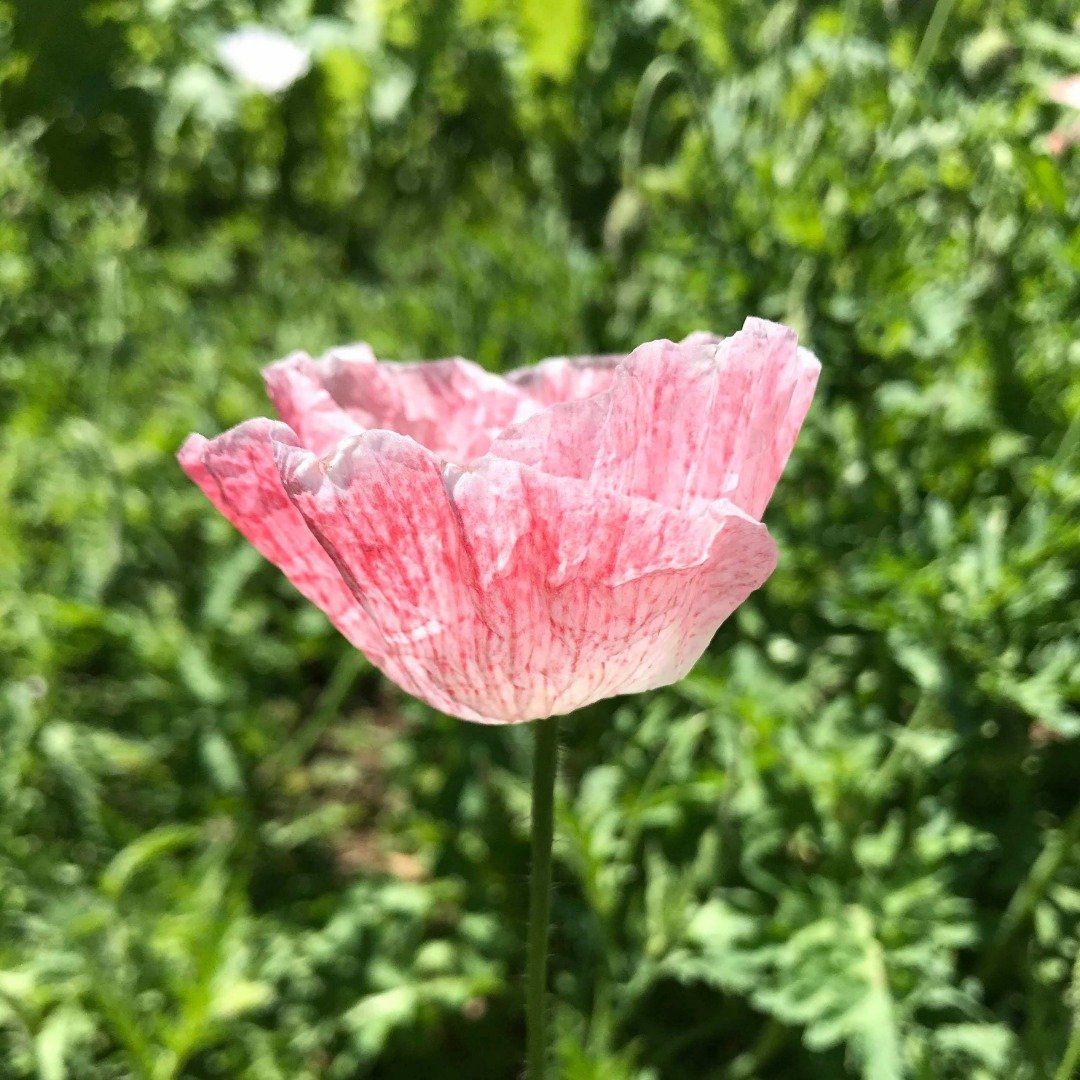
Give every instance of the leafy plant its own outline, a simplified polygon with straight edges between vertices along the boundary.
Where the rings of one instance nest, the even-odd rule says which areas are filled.
[[[791,321],[825,361],[822,389],[768,522],[782,549],[780,568],[684,684],[641,702],[594,706],[567,724],[558,817],[555,967],[562,1076],[1066,1080],[1078,1066],[1078,556],[1080,552],[1080,215],[1076,149],[1052,158],[1042,139],[1059,118],[1042,87],[1080,64],[1075,11],[1066,3],[570,3],[565,20],[544,20],[536,4],[9,3],[0,5],[0,486],[0,1077],[510,1077],[515,1071],[525,886],[525,744],[517,732],[472,729],[403,701],[212,514],[171,457],[188,430],[217,431],[263,408],[257,366],[289,351],[364,337],[384,356],[472,355],[493,369],[569,351],[609,351],[707,326],[729,332],[749,312]],[[230,82],[213,55],[218,35],[256,17],[301,38],[314,54],[313,71],[280,97],[261,97]]]

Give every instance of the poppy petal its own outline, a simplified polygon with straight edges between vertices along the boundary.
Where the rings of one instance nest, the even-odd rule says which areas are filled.
[[[265,419],[253,419],[237,426],[210,441],[198,434],[188,437],[178,455],[182,467],[221,513],[227,518],[264,557],[277,566],[305,597],[319,607],[350,642],[372,656],[382,651],[376,630],[327,552],[321,547],[285,493],[275,459],[275,446],[297,444],[296,435],[284,424]]]
[[[516,722],[568,711],[603,697],[665,684],[685,673],[709,641],[718,624],[768,576],[775,563],[775,546],[762,525],[728,503],[702,504],[691,515],[497,459],[486,459],[470,470],[447,465],[411,439],[388,432],[371,432],[348,441],[328,464],[292,444],[281,443],[277,460],[288,495],[335,561],[382,633],[387,670],[409,690],[447,712],[491,722]]]
[[[379,362],[366,344],[333,350],[317,361],[301,352],[268,367],[264,374],[269,393],[279,413],[296,430],[303,444],[319,455],[330,454],[342,438],[364,430],[385,429],[407,435],[447,460],[465,463],[482,454],[501,429],[537,411],[538,405],[499,376],[493,375],[471,361],[456,358],[425,362]]]
[[[637,348],[618,369],[611,389],[589,399],[557,405],[510,428],[492,444],[490,453],[621,492],[686,509],[698,502],[726,498],[758,519],[763,513],[792,448],[813,394],[821,365],[808,351],[799,348],[793,330],[758,319],[748,319],[743,331],[719,341],[701,333],[680,344],[659,340]]]

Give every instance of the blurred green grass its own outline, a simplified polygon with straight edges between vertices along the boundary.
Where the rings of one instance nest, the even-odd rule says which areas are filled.
[[[615,350],[704,327],[730,333],[748,312],[791,322],[825,362],[820,394],[767,519],[781,546],[781,566],[682,685],[646,698],[597,704],[568,724],[560,805],[554,950],[560,1075],[572,1079],[1068,1080],[1076,1070],[1080,896],[1078,557],[1080,553],[1080,154],[1048,155],[1043,137],[1063,117],[1043,96],[1047,81],[1080,67],[1080,25],[1065,1],[765,3],[755,0],[291,3],[0,1],[0,443],[0,1078],[514,1077],[519,1063],[528,737],[440,718],[383,683],[209,508],[172,458],[183,437],[266,412],[257,367],[287,352],[366,338],[383,357],[470,355],[494,369],[561,353]],[[279,98],[243,91],[213,60],[219,35],[255,17],[311,45],[313,70]]]

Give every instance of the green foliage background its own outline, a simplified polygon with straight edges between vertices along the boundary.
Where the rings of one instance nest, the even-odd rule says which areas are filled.
[[[730,333],[749,312],[791,322],[825,362],[819,396],[767,519],[783,552],[778,573],[724,629],[692,677],[665,693],[597,705],[567,724],[559,807],[554,949],[559,1075],[569,1079],[1068,1080],[1080,1074],[1080,589],[1080,152],[1050,157],[1043,138],[1064,117],[1044,96],[1047,81],[1080,67],[1080,21],[1070,0],[548,0],[0,0],[0,1078],[513,1078],[520,1060],[528,731],[479,729],[434,714],[390,688],[219,519],[172,458],[181,438],[266,412],[257,367],[289,351],[365,338],[386,358],[467,354],[494,368],[567,352],[608,351],[705,327]],[[278,98],[244,91],[214,61],[219,35],[251,19],[282,28],[313,48],[312,72]]]

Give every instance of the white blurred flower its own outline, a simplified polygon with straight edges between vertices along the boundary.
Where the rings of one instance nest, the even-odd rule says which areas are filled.
[[[267,94],[273,94],[284,90],[308,72],[311,65],[311,52],[279,31],[251,25],[226,35],[218,43],[217,54],[221,63],[233,77]]]
[[[1047,88],[1047,95],[1053,102],[1080,111],[1080,73],[1058,79]],[[1080,142],[1080,121],[1070,120],[1069,122],[1055,129],[1046,137],[1046,149],[1055,156],[1063,154],[1070,146]]]
[[[1048,89],[1048,97],[1056,103],[1080,109],[1080,74],[1062,78],[1051,84]]]

